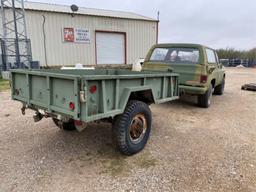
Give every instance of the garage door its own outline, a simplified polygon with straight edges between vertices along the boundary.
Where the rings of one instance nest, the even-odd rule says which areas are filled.
[[[96,50],[97,64],[125,64],[125,35],[121,33],[112,33],[96,32]]]

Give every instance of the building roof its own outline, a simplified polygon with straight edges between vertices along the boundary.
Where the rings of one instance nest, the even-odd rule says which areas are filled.
[[[74,14],[88,15],[104,17],[109,17],[127,19],[144,20],[151,21],[157,21],[157,20],[152,18],[141,15],[135,13],[122,11],[108,10],[91,8],[79,7],[78,11]],[[64,5],[50,4],[46,3],[32,2],[25,1],[24,4],[25,10],[45,11],[49,12],[66,13],[72,13],[70,6]]]

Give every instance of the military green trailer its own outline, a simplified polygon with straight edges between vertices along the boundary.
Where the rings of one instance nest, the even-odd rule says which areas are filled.
[[[151,112],[148,106],[153,103],[162,103],[178,99],[179,94],[178,81],[178,75],[168,71],[156,72],[158,71],[150,71],[134,72],[129,70],[107,69],[85,70],[21,70],[16,69],[11,71],[12,93],[12,99],[19,101],[23,103],[22,112],[24,115],[26,107],[35,111],[34,120],[37,122],[44,117],[48,117],[52,118],[55,124],[64,130],[71,130],[76,129],[80,131],[84,129],[87,123],[100,120],[112,122],[113,126],[113,135],[114,141],[117,147],[123,154],[130,155],[138,152],[143,149],[148,139],[150,133],[152,122]]]

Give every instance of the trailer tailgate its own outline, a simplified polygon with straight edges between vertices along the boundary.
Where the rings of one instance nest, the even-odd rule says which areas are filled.
[[[11,71],[12,89],[12,98],[22,102],[30,108],[37,110],[37,109],[41,109],[45,110],[50,113],[64,114],[69,116],[75,119],[80,119],[80,103],[79,99],[80,83],[80,75],[60,74],[39,71],[21,70],[16,69]]]

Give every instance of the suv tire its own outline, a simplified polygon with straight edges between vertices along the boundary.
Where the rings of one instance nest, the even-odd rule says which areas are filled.
[[[201,95],[198,96],[198,106],[204,108],[208,108],[211,104],[211,102],[213,90],[212,84],[210,84],[208,89],[205,94]]]
[[[224,77],[220,85],[216,86],[214,90],[214,94],[219,95],[223,95],[225,86],[225,79]]]

